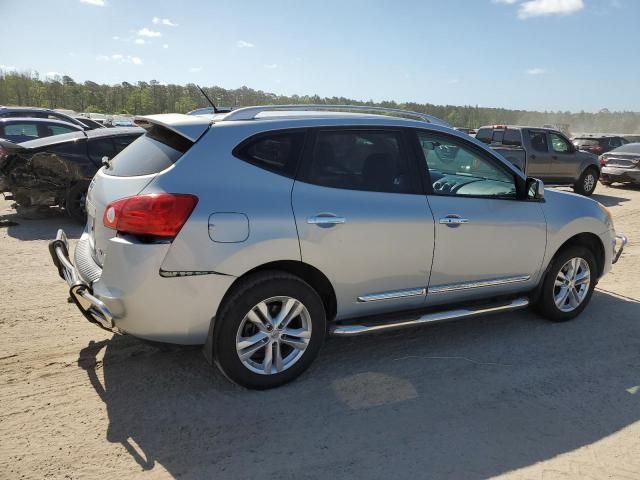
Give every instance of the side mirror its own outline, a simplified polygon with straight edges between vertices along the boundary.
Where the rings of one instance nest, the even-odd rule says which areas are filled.
[[[542,180],[530,177],[526,180],[527,194],[527,198],[534,200],[540,200],[544,199],[544,184]]]

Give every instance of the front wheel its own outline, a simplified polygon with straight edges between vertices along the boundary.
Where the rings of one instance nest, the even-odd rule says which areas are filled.
[[[217,365],[224,375],[236,383],[248,388],[261,389],[272,388],[291,381],[307,369],[317,355],[326,335],[326,317],[323,304],[317,292],[300,278],[283,272],[262,272],[244,280],[222,307],[216,321],[214,344],[214,355]]]
[[[583,172],[583,173],[575,184],[573,188],[576,193],[586,196],[590,196],[595,190],[598,180],[599,176],[599,172],[594,168],[589,168]]]
[[[87,218],[86,205],[86,197],[90,181],[79,181],[70,187],[65,198],[65,209],[71,217],[73,219],[79,223],[84,224]]]
[[[555,258],[543,282],[541,294],[535,307],[545,318],[559,322],[569,320],[580,314],[588,304],[592,295],[597,276],[597,266],[594,256],[590,250],[581,246],[565,248]]]

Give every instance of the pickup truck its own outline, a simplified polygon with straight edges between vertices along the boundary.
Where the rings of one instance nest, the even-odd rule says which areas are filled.
[[[600,169],[598,157],[591,153],[578,150],[563,133],[555,129],[502,125],[480,127],[476,136],[478,140],[488,145],[520,169],[528,176],[538,178],[550,185],[571,185],[575,192],[589,197],[594,191],[600,175]]]

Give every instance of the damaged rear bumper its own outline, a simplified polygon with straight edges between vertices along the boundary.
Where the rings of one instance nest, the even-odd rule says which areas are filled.
[[[86,319],[90,322],[104,329],[114,333],[121,333],[115,326],[113,319],[113,315],[105,304],[93,294],[92,288],[83,280],[74,264],[70,261],[67,235],[63,230],[59,229],[55,239],[49,243],[49,249],[53,262],[57,269],[60,277],[66,281],[70,288],[69,295]]]

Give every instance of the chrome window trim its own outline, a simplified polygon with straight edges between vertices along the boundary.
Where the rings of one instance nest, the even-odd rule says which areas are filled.
[[[428,288],[428,294],[439,294],[462,290],[498,286],[515,283],[526,282],[531,278],[530,275],[524,275],[520,276],[486,280],[443,285]]]
[[[414,288],[412,289],[400,290],[377,293],[360,296],[356,300],[361,303],[378,301],[395,299],[411,297],[422,296],[426,295],[426,288]]]

